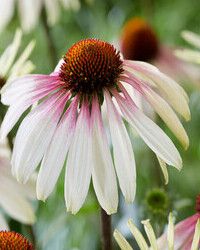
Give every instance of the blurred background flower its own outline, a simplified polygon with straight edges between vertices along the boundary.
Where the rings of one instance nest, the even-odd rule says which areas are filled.
[[[65,8],[66,9],[71,9],[77,12],[80,8],[80,4],[79,0],[28,0],[30,1],[24,0],[1,0],[0,5],[0,31],[4,29],[12,19],[15,12],[15,7],[17,7],[18,13],[20,20],[22,28],[25,32],[30,32],[38,23],[41,15],[42,9],[43,8],[45,9],[47,17],[47,21],[50,26],[55,25],[55,24],[58,20],[60,13],[60,6],[58,5],[62,4]]]
[[[14,178],[11,173],[10,157],[11,153],[7,141],[0,141],[0,205],[4,212],[16,220],[24,224],[32,225],[36,220],[33,207],[30,201],[36,199],[35,188],[35,177],[32,176],[29,182],[25,185],[19,184]],[[0,215],[0,230],[8,230],[8,225],[2,212]]]
[[[191,65],[179,59],[174,55],[175,47],[173,47],[161,42],[156,32],[150,24],[144,18],[140,17],[134,17],[127,21],[124,26],[121,33],[120,41],[120,45],[121,51],[125,59],[144,61],[152,63],[165,73],[177,80],[181,80],[184,82],[189,81],[200,82],[200,75],[197,67]]]

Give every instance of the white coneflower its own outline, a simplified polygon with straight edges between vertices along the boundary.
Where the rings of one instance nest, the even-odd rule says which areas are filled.
[[[126,86],[129,85],[148,100],[152,106],[160,115],[186,148],[188,144],[188,137],[173,108],[188,121],[190,115],[187,96],[183,89],[174,81],[162,73],[155,67],[149,64],[121,59],[118,51],[109,43],[95,39],[86,39],[78,42],[69,49],[54,73],[47,75],[28,75],[14,80],[2,95],[2,102],[10,106],[1,127],[1,136],[5,137],[26,109],[36,102],[40,103],[24,119],[17,133],[12,158],[13,173],[19,181],[26,182],[34,170],[41,164],[37,181],[37,195],[39,199],[45,200],[53,190],[66,159],[65,192],[66,208],[74,214],[82,207],[88,191],[91,178],[99,202],[104,210],[109,214],[116,212],[118,204],[117,176],[121,190],[127,202],[132,202],[135,196],[136,186],[135,160],[131,144],[123,119],[127,120],[135,129],[148,146],[154,151],[163,162],[173,166],[180,170],[182,166],[182,161],[178,151],[168,136],[151,120],[139,109],[126,90]],[[103,123],[101,109],[104,102],[108,110],[106,110],[113,149],[114,164],[111,154]]]
[[[21,30],[18,29],[15,33],[14,39],[13,39],[12,43],[8,45],[8,46],[0,57],[0,88],[7,86],[8,86],[10,81],[16,77],[26,74],[30,73],[35,68],[33,64],[29,59],[29,57],[35,45],[35,41],[31,41],[24,50],[20,56],[18,54],[18,50],[19,50],[21,44],[22,34]],[[15,62],[15,60],[18,55],[18,59]]]
[[[151,63],[167,74],[173,78],[177,80],[185,81],[191,81],[195,83],[200,80],[200,75],[197,67],[190,65],[176,57],[174,53],[175,48],[173,48],[161,42],[158,37],[152,26],[144,19],[139,17],[134,17],[127,21],[123,27],[120,39],[120,45],[121,51],[125,59],[143,61]]]
[[[18,9],[18,13],[20,18],[22,29],[27,32],[31,31],[37,24],[40,17],[41,11],[43,6],[46,9],[47,17],[48,24],[52,26],[56,23],[59,17],[60,7],[60,2],[64,7],[66,9],[72,9],[76,11],[80,8],[80,4],[79,0],[24,0],[1,0],[0,3],[0,31],[4,29],[8,24],[11,20],[14,14],[15,7],[17,4]]]
[[[11,153],[7,144],[7,141],[1,141],[0,144],[0,207],[4,210],[6,214],[18,221],[25,224],[32,224],[35,222],[35,218],[34,211],[29,200],[36,199],[35,188],[35,178],[31,178],[27,184],[23,185],[18,183],[11,173],[10,156]],[[0,214],[0,230],[7,230],[8,226],[3,214]]]
[[[128,222],[128,226],[138,245],[140,250],[199,250],[200,244],[200,216],[199,211],[196,214],[182,221],[175,225],[174,224],[174,219],[171,213],[169,216],[169,221],[167,231],[160,237],[156,239],[154,231],[151,225],[149,220],[142,221],[149,243],[145,239],[142,234],[139,230],[135,225],[131,219]],[[121,233],[117,230],[114,231],[114,236],[121,250],[134,250],[131,246]],[[149,245],[150,242],[150,247]]]

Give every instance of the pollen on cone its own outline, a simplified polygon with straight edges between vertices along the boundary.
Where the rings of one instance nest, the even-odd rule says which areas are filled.
[[[0,231],[0,249],[3,250],[34,250],[33,246],[28,241],[26,238],[18,233],[14,232],[6,231]]]

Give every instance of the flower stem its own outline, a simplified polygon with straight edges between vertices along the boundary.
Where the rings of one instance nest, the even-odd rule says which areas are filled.
[[[111,216],[109,215],[101,208],[101,220],[102,236],[102,249],[105,250],[112,250],[112,242],[111,225]]]
[[[49,54],[50,58],[51,66],[54,68],[57,63],[56,47],[55,46],[54,42],[49,25],[47,21],[47,16],[45,8],[43,6],[41,16],[41,22],[42,22],[45,34],[48,46]]]

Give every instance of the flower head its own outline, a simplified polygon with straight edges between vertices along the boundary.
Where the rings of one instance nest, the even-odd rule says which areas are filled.
[[[181,60],[174,55],[174,49],[165,44],[161,42],[153,28],[146,20],[140,17],[134,17],[127,21],[123,27],[120,39],[120,45],[121,51],[125,59],[132,60],[137,60],[141,61],[150,62],[167,74],[173,78],[183,82],[190,81],[195,83],[199,80],[200,76],[199,72],[197,68]]]
[[[187,95],[180,86],[153,66],[140,62],[123,60],[120,55],[111,44],[95,39],[87,39],[78,42],[69,49],[55,71],[50,75],[28,75],[14,80],[2,95],[2,102],[10,106],[1,127],[1,137],[6,136],[25,110],[34,103],[38,102],[37,106],[25,117],[17,133],[12,158],[12,167],[13,173],[19,181],[26,182],[33,171],[41,164],[37,181],[37,195],[39,199],[45,200],[53,190],[63,166],[66,161],[65,188],[65,198],[67,209],[75,213],[80,209],[86,197],[89,187],[91,178],[99,202],[104,209],[109,214],[116,212],[118,203],[117,176],[121,190],[127,202],[132,202],[135,196],[136,186],[135,162],[130,139],[123,121],[122,117],[132,125],[146,143],[158,156],[163,162],[174,166],[180,170],[182,166],[182,160],[175,146],[166,134],[138,108],[131,96],[127,93],[126,88],[128,84],[149,101],[152,106],[160,115],[184,145],[188,146],[188,139],[184,129],[172,107],[180,114],[188,120],[189,112]],[[108,118],[110,134],[113,147],[114,165],[112,159],[101,113],[104,103],[106,107],[106,114]]]
[[[158,39],[154,31],[151,27],[144,19],[140,18],[136,17],[138,18],[133,18],[128,21],[123,28],[122,34],[121,37],[121,51],[125,59],[134,60],[145,61],[147,62],[152,60],[156,58],[158,53],[159,53],[159,44]]]
[[[34,66],[30,60],[28,59],[35,45],[35,41],[31,41],[24,50],[20,56],[19,55],[17,55],[21,44],[22,34],[21,30],[17,29],[12,43],[8,45],[8,46],[0,57],[0,87],[1,89],[6,87],[9,83],[9,81],[18,76],[19,76],[30,73],[34,68]],[[18,56],[18,58],[15,62],[15,60],[17,56]]]
[[[22,249],[25,250],[33,250],[33,248],[32,244],[30,244],[28,240],[24,237],[18,233],[9,231],[0,231],[0,249],[3,250],[11,250],[9,249],[16,250]]]
[[[35,217],[33,209],[31,204],[29,200],[35,199],[35,178],[31,178],[26,185],[19,184],[11,174],[10,157],[11,152],[8,146],[7,141],[1,141],[0,144],[0,207],[10,216],[16,220],[22,223],[27,224],[33,224],[35,221]],[[0,230],[7,230],[8,226],[2,214],[0,214]]]
[[[185,249],[198,250],[200,246],[200,215],[196,214],[180,222],[174,226],[174,218],[171,213],[169,216],[169,221],[167,231],[160,237],[156,239],[154,231],[151,225],[149,220],[142,221],[150,246],[149,245],[139,230],[135,225],[131,219],[128,222],[128,226],[138,245],[140,250],[160,250],[175,249],[173,250]],[[118,244],[122,250],[132,250],[132,248],[121,233],[117,230],[114,231],[114,236]]]

